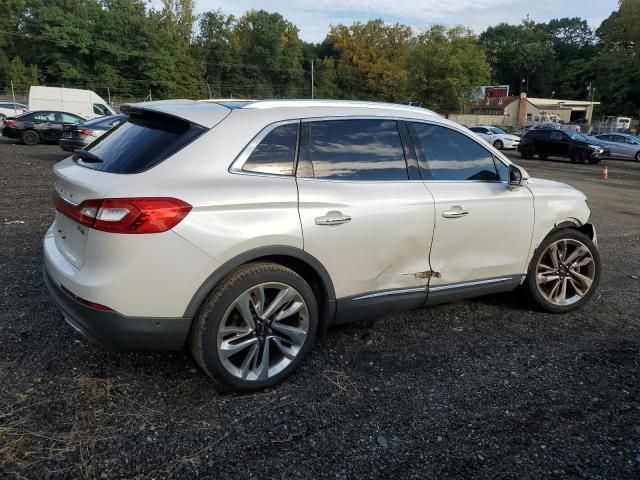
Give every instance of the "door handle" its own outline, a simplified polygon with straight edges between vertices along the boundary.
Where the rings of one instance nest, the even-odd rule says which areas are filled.
[[[316,225],[327,225],[329,226],[334,225],[338,225],[350,222],[352,217],[343,214],[338,211],[330,211],[324,216],[316,217],[315,220]]]
[[[445,218],[461,218],[469,214],[469,211],[461,209],[457,209],[455,210],[444,211],[441,215]]]

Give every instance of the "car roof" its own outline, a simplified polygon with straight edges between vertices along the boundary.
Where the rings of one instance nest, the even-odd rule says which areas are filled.
[[[121,110],[126,113],[127,109],[138,109],[154,111],[178,117],[211,128],[220,120],[221,109],[227,112],[236,111],[241,111],[245,114],[253,112],[262,117],[267,121],[275,121],[288,118],[307,118],[327,116],[366,116],[370,115],[375,116],[391,115],[399,117],[418,118],[443,118],[431,110],[407,105],[377,102],[342,100],[246,100],[230,99],[186,100],[182,99],[151,102],[144,102],[124,106]]]

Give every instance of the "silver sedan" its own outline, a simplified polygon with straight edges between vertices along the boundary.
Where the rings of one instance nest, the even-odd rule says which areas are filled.
[[[612,132],[614,133],[601,134],[590,137],[605,145],[610,149],[612,158],[628,159],[632,159],[640,162],[640,138],[632,135]]]

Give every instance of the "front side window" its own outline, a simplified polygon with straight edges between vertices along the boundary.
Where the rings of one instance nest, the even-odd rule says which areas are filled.
[[[350,119],[342,120],[303,122],[303,142],[301,150],[301,161],[303,165],[310,163],[314,178],[355,181],[400,181],[409,179],[402,144],[396,121],[381,119]],[[304,167],[298,171],[300,176],[307,175]]]
[[[84,120],[77,116],[66,113],[62,113],[61,116],[63,122],[66,123],[70,123],[75,124],[83,122]]]
[[[93,113],[99,115],[110,115],[111,113],[107,107],[101,104],[93,104]]]
[[[242,170],[249,172],[282,175],[292,175],[293,173],[296,150],[298,126],[299,122],[278,126],[271,130],[252,152],[244,163]]]
[[[461,181],[471,180],[482,181],[500,181],[500,176],[495,166],[493,155],[478,143],[465,135],[450,128],[423,123],[410,123],[410,129],[417,156],[420,163],[428,166],[429,173],[432,180]]]
[[[562,133],[557,131],[552,131],[550,135],[550,136],[551,141],[562,141],[565,137],[566,136]]]

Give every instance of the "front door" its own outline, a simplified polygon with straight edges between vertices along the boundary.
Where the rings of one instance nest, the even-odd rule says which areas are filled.
[[[425,302],[429,268],[428,257],[433,231],[433,199],[420,178],[410,179],[397,121],[385,119],[332,119],[313,121],[303,121],[298,170],[299,208],[304,240],[304,249],[323,264],[332,278],[338,301],[337,321],[350,321],[384,314],[394,310],[420,306]]]
[[[531,243],[534,219],[533,196],[527,188],[507,189],[508,167],[472,137],[444,126],[425,123],[411,123],[410,129],[427,187],[435,200],[435,228],[430,257],[431,268],[434,274],[429,283],[429,299],[431,303],[453,299],[459,294],[466,296],[475,290],[479,293],[506,290],[518,284],[526,270],[526,262]]]

